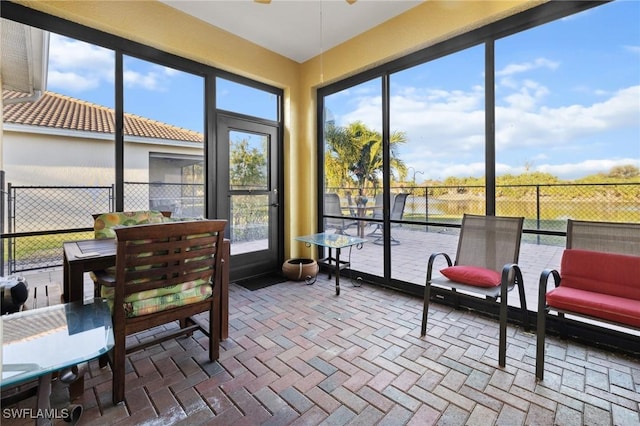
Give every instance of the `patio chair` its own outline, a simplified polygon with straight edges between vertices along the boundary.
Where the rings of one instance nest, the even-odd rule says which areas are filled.
[[[172,212],[168,211],[162,211],[142,210],[140,211],[118,212],[109,212],[94,214],[92,215],[94,222],[94,239],[102,239],[115,238],[114,228],[118,227],[163,222],[165,217],[170,219]],[[94,290],[96,298],[100,296],[100,285],[95,274],[104,274],[106,271],[90,271],[89,275],[94,283]],[[115,268],[111,267],[106,270],[115,276]]]
[[[335,233],[340,234],[346,234],[345,230],[346,230],[350,227],[358,227],[358,221],[350,218],[343,218],[329,217],[325,219],[325,228],[334,228],[336,229]],[[335,216],[343,216],[343,214],[339,196],[335,193],[326,193],[324,199],[324,211],[326,215]]]
[[[558,331],[562,339],[568,338],[565,314],[640,331],[640,277],[640,223],[581,221],[568,219],[567,224],[566,249],[563,253],[560,268],[543,270],[540,276],[538,291],[536,358],[536,378],[540,380],[544,378],[546,322],[551,310],[556,313],[558,321]],[[547,290],[549,278],[553,278],[553,289]]]
[[[383,204],[383,194],[376,194],[375,201],[375,206],[380,206],[380,208],[374,210],[372,214],[372,219],[382,221],[384,217],[382,206]],[[378,236],[382,235],[382,230],[383,226],[382,223],[371,223],[374,228],[371,232],[366,235],[368,236]],[[392,204],[396,194],[392,194]]]
[[[528,331],[529,327],[525,296],[521,270],[517,264],[519,255],[524,217],[481,216],[465,214],[462,221],[454,267],[447,253],[434,253],[429,257],[424,295],[424,304],[421,331],[421,336],[425,336],[432,285],[448,288],[453,292],[461,291],[483,296],[495,302],[500,298],[499,313],[499,365],[504,368],[506,361],[507,295],[516,285],[518,288],[524,328]],[[434,263],[439,256],[444,256],[448,267],[440,270],[442,276],[433,277]]]
[[[116,262],[116,275],[98,274],[102,290],[102,297],[106,298],[112,311],[115,346],[110,355],[113,378],[112,394],[114,405],[124,400],[125,388],[126,354],[200,329],[209,337],[208,351],[210,362],[219,358],[221,296],[223,241],[226,220],[199,220],[115,228],[117,245]],[[139,341],[125,338],[129,335],[179,320],[180,327],[167,327],[164,331],[148,335]],[[208,327],[193,316],[202,312],[207,312]]]
[[[406,200],[409,194],[407,193],[399,193],[394,196],[393,201],[390,217],[391,220],[402,220],[404,214],[404,210],[406,205]],[[383,232],[381,232],[377,239],[372,242],[379,245],[384,243],[384,239]],[[400,244],[400,241],[396,239],[391,235],[390,235],[391,245],[396,245]],[[398,227],[402,224],[395,224],[393,223],[389,226],[394,227]],[[381,229],[383,225],[378,223],[377,226]],[[377,230],[374,230],[370,235],[371,235]]]

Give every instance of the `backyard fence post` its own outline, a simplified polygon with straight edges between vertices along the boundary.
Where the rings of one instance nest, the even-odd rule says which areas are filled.
[[[536,210],[537,226],[537,230],[540,230],[541,223],[540,212],[540,185],[536,185]],[[536,237],[537,241],[538,246],[540,243],[540,235],[538,232]]]

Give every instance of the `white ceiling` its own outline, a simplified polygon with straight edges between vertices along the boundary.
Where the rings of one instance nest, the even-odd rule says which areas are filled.
[[[270,4],[264,4],[251,0],[161,0],[163,3],[298,62],[303,62],[394,17],[423,2],[425,0],[360,0],[350,5],[344,0],[272,0]]]

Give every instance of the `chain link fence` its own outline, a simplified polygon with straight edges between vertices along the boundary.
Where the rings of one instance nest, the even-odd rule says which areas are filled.
[[[6,261],[9,274],[61,265],[62,258],[62,245],[63,241],[92,238],[93,219],[91,214],[112,210],[114,190],[112,186],[48,186],[14,186],[9,183],[7,187],[7,237],[3,238],[3,257]]]
[[[87,239],[93,238],[93,214],[114,211],[114,186],[15,186],[9,183],[4,193],[2,213],[2,225],[3,243],[0,247],[3,261],[2,275],[60,266],[62,262],[62,245],[64,241]],[[125,210],[143,210],[150,209],[162,211],[171,211],[173,217],[204,217],[204,184],[177,184],[125,182]]]
[[[156,183],[134,182],[125,182],[124,187],[124,211],[132,211],[149,209],[159,211],[167,211],[171,212],[173,217],[204,217],[205,207],[204,184]]]

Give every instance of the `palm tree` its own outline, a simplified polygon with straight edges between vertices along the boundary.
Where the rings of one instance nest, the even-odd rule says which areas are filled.
[[[359,191],[359,195],[365,195],[371,187],[375,196],[383,169],[383,145],[382,136],[379,132],[369,129],[363,122],[357,121],[343,127],[339,127],[331,123],[325,127],[325,173],[328,187],[347,187],[356,185]],[[394,131],[390,138],[390,165],[392,174],[396,172],[400,175],[406,174],[406,166],[397,153],[398,146],[406,142],[406,136],[404,132]]]

